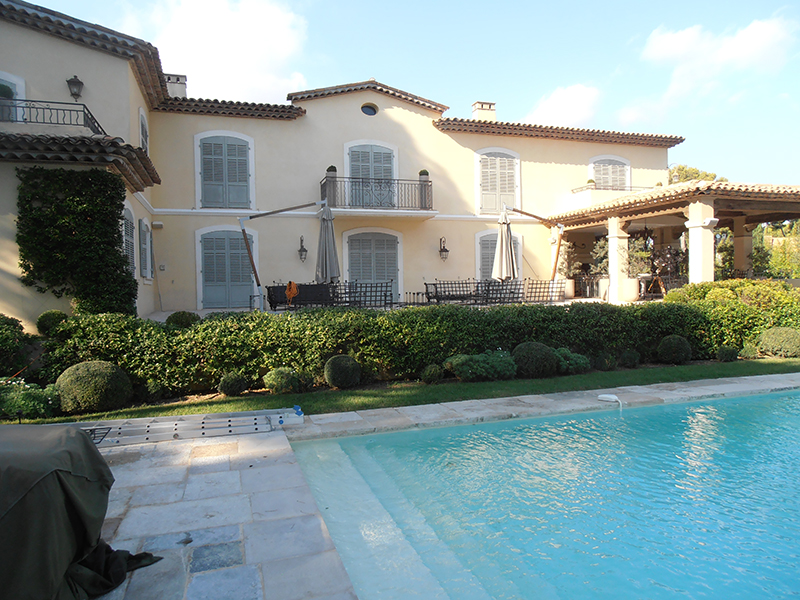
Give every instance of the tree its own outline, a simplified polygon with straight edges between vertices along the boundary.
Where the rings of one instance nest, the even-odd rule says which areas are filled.
[[[669,169],[669,179],[671,183],[677,183],[697,180],[727,182],[729,179],[722,177],[717,177],[716,173],[702,171],[696,168],[681,164],[673,167]]]

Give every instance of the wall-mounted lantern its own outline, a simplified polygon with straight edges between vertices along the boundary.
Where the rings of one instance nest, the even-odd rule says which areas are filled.
[[[305,261],[307,257],[308,251],[304,246],[304,237],[300,235],[300,247],[298,251],[299,259],[300,257],[301,262],[305,262]]]
[[[70,79],[66,80],[69,90],[70,94],[74,99],[77,102],[80,97],[81,97],[84,84],[76,75]]]
[[[449,255],[449,251],[446,247],[446,237],[441,237],[439,243],[439,255],[442,261],[446,261]]]

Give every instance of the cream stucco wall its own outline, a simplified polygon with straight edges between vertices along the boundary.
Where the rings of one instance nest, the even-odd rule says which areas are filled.
[[[27,99],[75,103],[68,90],[66,80],[76,75],[85,83],[79,103],[85,104],[109,135],[130,139],[131,125],[129,115],[130,98],[128,61],[120,58],[23,27],[0,21],[0,70],[15,74],[25,80]]]
[[[476,277],[476,234],[497,230],[497,214],[478,214],[476,183],[476,152],[486,148],[505,148],[521,157],[521,209],[545,216],[597,201],[592,195],[571,194],[571,189],[585,184],[592,157],[618,155],[631,163],[631,185],[650,186],[665,178],[667,150],[632,146],[470,134],[443,134],[432,125],[439,113],[371,90],[297,102],[308,113],[292,121],[180,114],[158,112],[150,114],[151,154],[164,182],[152,190],[153,219],[164,222],[164,229],[154,233],[157,262],[165,268],[157,273],[163,311],[202,307],[200,262],[196,246],[198,230],[237,228],[237,217],[320,200],[319,184],[330,164],[336,167],[338,176],[348,176],[347,147],[356,143],[377,143],[395,149],[396,177],[416,181],[420,169],[428,169],[433,186],[434,211],[421,217],[398,216],[391,211],[336,210],[334,225],[343,279],[349,279],[346,240],[353,232],[380,231],[398,236],[401,267],[399,292],[424,290],[424,281]],[[212,131],[252,139],[255,199],[252,210],[215,210],[198,208],[196,144],[197,135]],[[257,264],[262,285],[290,281],[313,281],[319,228],[315,207],[247,222],[258,242]],[[512,229],[523,241],[522,277],[549,278],[552,268],[551,230],[531,219],[512,216]],[[451,254],[445,263],[438,256],[439,238],[445,237]],[[309,252],[307,262],[301,263],[297,254],[301,235]],[[375,116],[364,115],[360,109],[366,102],[379,108]],[[626,192],[601,192],[613,198]]]

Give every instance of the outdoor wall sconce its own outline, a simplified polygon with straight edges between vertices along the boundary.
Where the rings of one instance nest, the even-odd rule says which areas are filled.
[[[66,80],[69,90],[70,94],[74,99],[77,103],[79,97],[81,97],[84,84],[75,74],[71,79]]]
[[[300,247],[298,251],[299,259],[300,257],[301,262],[305,262],[305,261],[307,257],[308,251],[304,246],[304,237],[300,235]]]
[[[439,255],[442,261],[446,261],[449,255],[449,251],[446,247],[446,238],[441,236],[439,243]]]

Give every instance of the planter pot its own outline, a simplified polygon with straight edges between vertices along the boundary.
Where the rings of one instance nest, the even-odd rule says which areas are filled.
[[[565,282],[565,299],[571,299],[575,297],[575,281],[572,279],[567,279]]]

